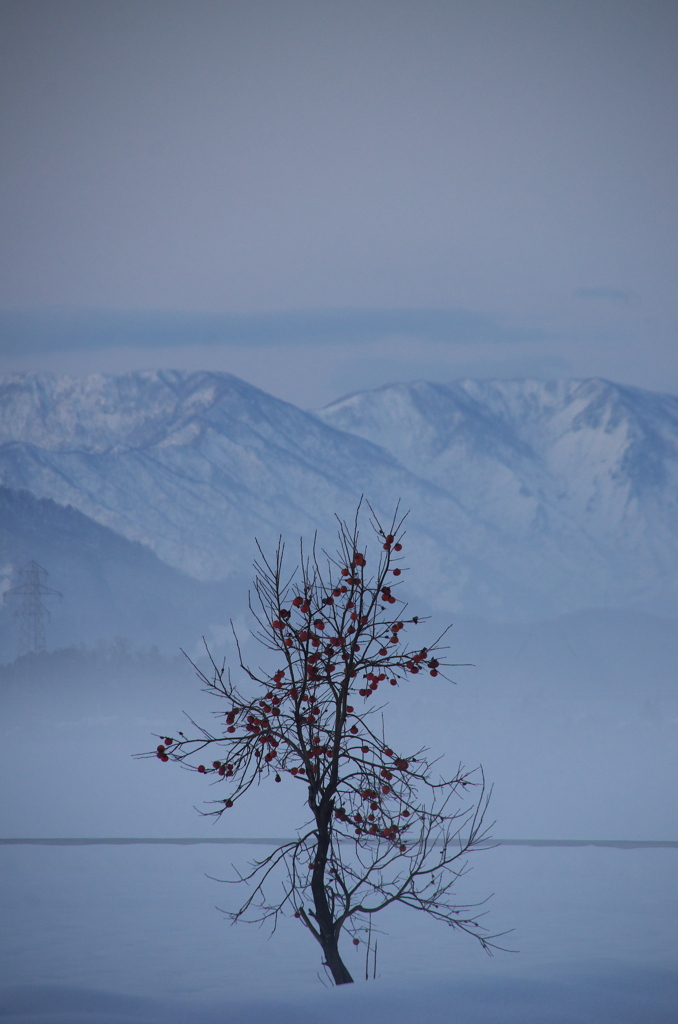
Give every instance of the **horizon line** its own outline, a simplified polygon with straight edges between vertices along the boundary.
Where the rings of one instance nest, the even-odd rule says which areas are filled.
[[[294,837],[177,837],[173,838],[161,837],[54,837],[50,838],[38,837],[30,838],[18,837],[0,838],[0,845],[49,845],[72,846],[95,845],[205,845],[213,844],[222,845],[277,845],[294,841]],[[581,847],[590,846],[627,849],[648,848],[678,848],[678,840],[589,839],[500,839],[488,838],[483,848],[488,849],[498,846],[562,847]]]

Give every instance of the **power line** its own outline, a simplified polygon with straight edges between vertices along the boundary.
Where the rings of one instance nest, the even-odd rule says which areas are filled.
[[[37,653],[45,650],[45,620],[49,621],[51,617],[49,611],[42,601],[42,596],[57,596],[62,600],[64,595],[42,582],[49,576],[48,571],[33,560],[19,570],[19,584],[5,592],[4,599],[12,595],[22,597],[22,604],[13,614],[20,624],[17,657],[31,653]]]

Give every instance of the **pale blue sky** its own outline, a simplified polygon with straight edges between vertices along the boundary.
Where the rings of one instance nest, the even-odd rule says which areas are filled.
[[[4,150],[0,203],[0,369],[122,370],[153,366],[224,368],[301,405],[314,406],[352,389],[399,379],[469,375],[602,376],[678,392],[676,250],[678,5],[668,0],[224,0],[5,0],[0,5],[0,80]]]

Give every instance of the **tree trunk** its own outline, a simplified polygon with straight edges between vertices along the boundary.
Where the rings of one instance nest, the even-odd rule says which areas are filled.
[[[354,980],[343,962],[339,953],[337,943],[322,946],[325,957],[325,962],[331,973],[335,984],[338,985],[355,982]]]
[[[332,806],[330,799],[326,797],[321,807],[314,810],[318,827],[318,838],[311,885],[315,907],[315,917],[318,931],[316,935],[325,956],[325,963],[331,972],[335,985],[353,983],[353,979],[341,958],[338,948],[338,935],[328,901],[325,880],[325,873],[330,842],[330,825]]]

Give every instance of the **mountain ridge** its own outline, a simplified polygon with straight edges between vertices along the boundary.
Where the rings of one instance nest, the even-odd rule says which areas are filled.
[[[319,532],[321,541],[331,543],[336,514],[350,516],[362,494],[386,517],[396,505],[410,509],[408,547],[414,565],[408,589],[440,608],[502,618],[557,614],[587,607],[625,606],[678,612],[678,537],[675,514],[678,494],[678,399],[594,378],[576,381],[465,381],[390,385],[346,396],[316,412],[306,412],[223,372],[147,371],[122,375],[13,374],[0,379],[0,485],[75,508],[99,524],[150,548],[163,562],[199,580],[217,581],[248,571],[255,553],[254,536],[269,550],[280,534],[293,539]]]

